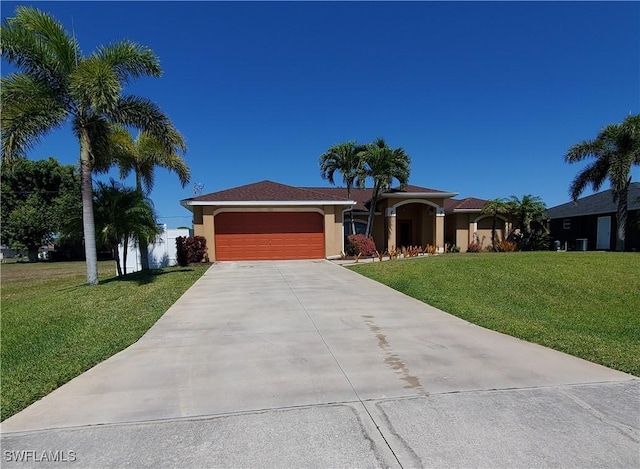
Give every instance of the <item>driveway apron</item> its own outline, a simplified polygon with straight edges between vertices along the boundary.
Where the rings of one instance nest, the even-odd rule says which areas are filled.
[[[634,377],[555,351],[475,326],[327,261],[284,261],[280,262],[229,262],[214,264],[138,342],[81,375],[1,424],[4,467],[60,467],[61,460],[51,462],[49,453],[74,457],[74,467],[352,467],[556,467],[640,467],[640,384]]]

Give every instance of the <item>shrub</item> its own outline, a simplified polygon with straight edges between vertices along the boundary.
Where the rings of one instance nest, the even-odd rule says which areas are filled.
[[[363,256],[370,256],[374,254],[377,250],[374,242],[372,238],[368,238],[362,234],[356,234],[348,236],[348,241],[346,249],[347,251],[347,255],[354,256],[359,254]]]
[[[481,252],[482,250],[482,248],[480,244],[476,242],[473,242],[468,245],[466,253],[474,253]]]
[[[516,243],[508,240],[498,240],[495,245],[494,250],[497,252],[515,252],[517,248],[517,247]]]
[[[177,261],[180,266],[186,266],[190,263],[202,262],[207,256],[206,238],[199,236],[192,237],[176,237]]]
[[[460,247],[456,245],[451,245],[448,250],[448,252],[453,253],[459,253],[460,251]]]

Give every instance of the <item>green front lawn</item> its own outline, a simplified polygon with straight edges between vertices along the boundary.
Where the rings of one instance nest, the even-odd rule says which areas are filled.
[[[640,254],[631,253],[575,252],[533,252],[529,253],[501,253],[455,254],[360,265],[352,267],[356,271],[406,294],[473,323],[580,357],[609,367],[640,376]]]
[[[111,261],[99,263],[100,285],[93,287],[86,286],[85,262],[20,264],[1,265],[1,293],[2,309],[0,339],[1,375],[1,419],[4,420],[71,379],[138,340],[177,299],[204,273],[208,266],[177,267],[142,273],[131,274],[119,281],[115,276],[115,263]]]

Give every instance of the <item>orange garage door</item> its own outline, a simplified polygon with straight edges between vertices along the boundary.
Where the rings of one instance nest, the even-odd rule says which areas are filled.
[[[309,259],[325,258],[323,217],[320,213],[312,212],[224,212],[215,216],[215,242],[216,260],[264,260]]]

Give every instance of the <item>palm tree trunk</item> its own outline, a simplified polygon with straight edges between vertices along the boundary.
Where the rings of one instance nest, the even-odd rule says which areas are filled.
[[[148,242],[144,239],[140,239],[138,244],[139,244],[141,267],[143,271],[149,269],[148,246]],[[142,184],[140,172],[136,168],[136,188],[139,193],[142,194]]]
[[[356,234],[354,222],[353,211],[354,207],[352,206],[349,211],[349,224],[352,234]],[[347,187],[347,197],[350,201],[351,200],[350,193],[351,188],[348,184]]]
[[[93,198],[92,179],[90,153],[90,142],[87,130],[83,128],[80,136],[81,184],[81,188],[83,220],[84,242],[86,260],[87,278],[88,285],[98,285],[97,259],[97,255],[95,235],[95,227],[93,207]]]
[[[129,238],[125,236],[123,243],[123,272],[125,276],[127,273],[127,260],[128,246]]]
[[[625,251],[626,229],[628,214],[628,190],[630,179],[629,179],[623,188],[619,191],[615,192],[617,199],[617,207],[616,220],[617,224],[616,237],[616,251]]]
[[[118,243],[112,244],[112,251],[114,259],[116,263],[117,275],[118,277],[122,277],[123,275],[120,260],[118,244],[116,244]]]
[[[376,207],[379,189],[378,184],[374,185],[374,190],[372,198],[370,202],[369,213],[365,235],[368,239],[371,235],[375,213],[375,209]]]

